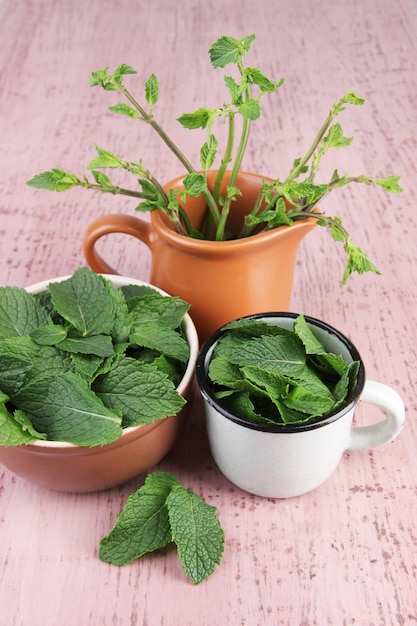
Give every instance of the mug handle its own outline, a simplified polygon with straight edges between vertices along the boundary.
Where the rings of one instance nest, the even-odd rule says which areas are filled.
[[[355,427],[351,429],[350,440],[347,450],[360,450],[374,448],[390,442],[399,434],[404,424],[405,418],[405,407],[402,399],[396,391],[390,387],[380,382],[370,380],[365,382],[365,386],[361,396],[360,401],[380,407],[385,411],[386,415],[385,419],[372,425],[364,427]]]
[[[150,248],[152,247],[152,227],[150,223],[136,217],[122,214],[109,214],[98,218],[89,225],[84,235],[83,242],[83,253],[89,267],[95,272],[107,274],[119,274],[100,255],[96,249],[95,244],[103,236],[115,233],[120,233],[132,236],[138,239]]]

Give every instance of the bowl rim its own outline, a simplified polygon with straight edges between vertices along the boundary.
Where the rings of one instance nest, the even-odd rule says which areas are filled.
[[[23,445],[26,450],[31,447],[49,449],[75,448],[92,450],[97,449],[102,449],[108,446],[121,445],[127,437],[139,429],[147,427],[156,427],[165,420],[174,416],[167,416],[167,417],[148,424],[133,426],[124,429],[120,437],[114,441],[102,446],[95,446],[87,447],[63,441],[43,440],[35,440]],[[190,354],[186,369],[180,382],[176,388],[179,394],[183,395],[193,377],[199,349],[199,342],[196,328],[190,314],[187,312],[184,317],[182,324],[190,350]],[[111,274],[99,273],[99,275],[111,281],[115,288],[128,285],[148,286],[162,294],[169,297],[173,297],[172,295],[149,282],[116,274]],[[43,291],[47,291],[50,283],[57,282],[61,282],[72,277],[71,274],[40,281],[23,288],[29,293],[37,294]]]
[[[365,383],[365,367],[361,356],[355,345],[340,331],[324,321],[304,314],[306,322],[336,337],[344,346],[349,353],[353,360],[359,361],[359,367],[357,383],[342,406],[322,419],[311,423],[295,425],[283,424],[262,424],[243,418],[232,413],[222,406],[218,402],[213,396],[206,371],[206,360],[210,361],[211,353],[219,339],[227,332],[227,324],[217,330],[203,343],[196,361],[196,379],[201,394],[206,402],[222,416],[238,425],[261,432],[289,434],[299,433],[314,430],[337,421],[354,408],[362,393]],[[250,319],[258,320],[273,319],[283,319],[294,321],[300,313],[288,312],[264,312],[238,318],[239,320]]]

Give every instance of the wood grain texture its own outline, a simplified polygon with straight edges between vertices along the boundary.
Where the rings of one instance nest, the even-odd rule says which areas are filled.
[[[404,626],[417,623],[417,534],[415,507],[417,493],[416,364],[417,351],[416,200],[417,5],[414,0],[226,0],[221,3],[210,0],[152,0],[0,0],[0,284],[25,286],[47,278],[71,273],[84,262],[81,247],[83,232],[92,218],[110,212],[131,212],[135,205],[128,199],[101,196],[79,190],[57,195],[28,188],[24,182],[38,172],[58,166],[79,173],[94,155],[94,143],[132,160],[144,153],[149,168],[157,168],[163,181],[178,175],[178,166],[146,128],[137,130],[130,121],[114,117],[106,110],[115,98],[87,85],[92,70],[125,62],[135,66],[146,79],[152,71],[160,78],[161,104],[155,112],[191,158],[196,159],[202,136],[181,129],[174,119],[202,105],[217,106],[223,99],[223,82],[210,68],[206,50],[219,35],[258,33],[253,60],[274,77],[286,76],[286,85],[264,107],[262,123],[254,128],[244,166],[278,178],[308,146],[331,105],[349,88],[368,100],[365,106],[346,111],[342,121],[346,134],[357,137],[350,150],[337,152],[328,167],[376,175],[403,174],[405,191],[400,197],[356,185],[328,198],[324,211],[341,215],[355,239],[380,266],[383,276],[353,277],[345,288],[339,288],[344,256],[318,227],[302,244],[298,259],[292,309],[324,319],[350,336],[364,357],[368,376],[391,385],[405,398],[408,422],[401,436],[390,445],[371,451],[348,453],[326,485],[303,497],[283,501],[258,498],[234,488],[217,470],[209,454],[199,402],[182,442],[158,467],[174,474],[218,508],[227,539],[223,562],[210,579],[196,587],[187,581],[173,549],[120,568],[103,563],[97,557],[99,540],[111,529],[129,494],[143,482],[141,477],[118,489],[87,495],[53,493],[29,484],[0,466],[0,623],[12,626],[134,626],[262,626]],[[136,242],[110,236],[104,244],[106,258],[125,274],[145,279],[149,276],[149,254]],[[372,412],[357,410],[357,423],[372,420]]]

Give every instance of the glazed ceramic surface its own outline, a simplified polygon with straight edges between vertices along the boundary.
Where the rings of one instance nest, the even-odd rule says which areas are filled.
[[[264,311],[289,309],[297,250],[302,239],[314,226],[316,221],[312,218],[242,239],[219,242],[189,238],[176,233],[162,212],[152,211],[150,223],[134,216],[120,215],[109,215],[96,219],[87,229],[84,239],[84,254],[89,266],[96,272],[116,272],[100,256],[94,244],[103,236],[117,232],[131,235],[146,244],[152,252],[152,261],[150,282],[171,294],[179,296],[191,304],[190,315],[195,323],[201,342],[221,326],[235,318]],[[233,202],[226,230],[238,232],[245,216],[252,209],[262,184],[262,176],[241,172],[235,185],[242,191],[242,196]],[[189,198],[185,206],[193,227],[201,229],[206,209],[203,198]],[[182,176],[167,184],[165,188],[183,189]],[[209,187],[213,188],[216,172],[212,171],[208,176]]]
[[[371,448],[387,443],[396,437],[402,429],[405,417],[403,401],[395,391],[384,384],[373,381],[365,381],[365,369],[359,353],[350,341],[335,329],[320,321],[306,316],[311,329],[328,351],[342,355],[347,362],[358,360],[360,364],[356,387],[352,390],[343,407],[320,422],[298,426],[257,424],[232,414],[218,404],[211,392],[207,377],[207,372],[213,350],[224,331],[217,331],[203,346],[197,360],[197,380],[204,399],[207,428],[211,452],[218,467],[229,480],[246,491],[261,496],[281,498],[298,496],[314,489],[323,483],[335,470],[345,450]],[[367,427],[352,428],[354,409],[359,400],[380,406],[386,413],[385,420]],[[292,329],[295,314],[272,313],[258,318]]]
[[[171,449],[180,435],[190,408],[195,363],[198,351],[198,342],[196,329],[188,313],[184,319],[184,331],[190,347],[190,358],[182,380],[176,389],[188,402],[177,415],[158,420],[151,424],[126,428],[120,438],[110,444],[90,448],[61,442],[39,440],[31,444],[13,447],[0,447],[0,462],[18,475],[30,481],[55,490],[74,492],[86,492],[100,490],[116,486],[146,471],[160,461]],[[107,276],[115,287],[130,284],[144,285],[144,282],[120,276]],[[68,276],[49,280],[26,288],[30,293],[38,293],[47,289],[48,283],[65,280]]]

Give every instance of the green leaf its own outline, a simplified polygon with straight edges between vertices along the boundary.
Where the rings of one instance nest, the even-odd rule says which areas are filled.
[[[84,336],[111,333],[115,317],[114,303],[106,285],[106,279],[96,274],[87,268],[80,268],[68,279],[61,282],[48,284],[54,306],[60,315],[69,322]]]
[[[259,101],[254,99],[249,99],[241,103],[238,109],[239,113],[246,119],[253,121],[257,120],[260,116],[261,112],[261,109]]]
[[[352,91],[350,92],[347,91],[344,96],[343,100],[347,103],[355,105],[361,105],[365,103],[364,99],[359,97],[356,93]]]
[[[241,367],[247,365],[258,365],[269,371],[283,372],[288,375],[292,375],[303,370],[306,359],[302,344],[296,337],[274,336],[267,336],[244,341],[244,342],[233,350],[229,357],[231,362],[237,364]]]
[[[180,116],[177,120],[184,128],[192,130],[200,128],[206,128],[211,120],[218,115],[218,110],[214,109],[204,108],[200,108],[195,111],[191,113],[186,113]]]
[[[49,171],[46,171],[34,176],[31,180],[27,181],[26,185],[41,189],[47,189],[47,190],[60,192],[68,190],[74,187],[79,186],[81,182],[76,175],[68,173],[61,169],[55,168]]]
[[[160,324],[148,323],[141,323],[139,326],[134,326],[129,338],[131,343],[139,346],[143,346],[149,348],[176,359],[184,363],[188,361],[189,355],[189,346],[187,342],[181,334]]]
[[[0,403],[0,446],[16,446],[31,443],[40,437],[33,436],[27,427],[23,427],[21,423],[14,418],[13,414],[8,411],[4,403]]]
[[[126,168],[126,162],[120,159],[113,153],[96,146],[96,150],[98,154],[98,157],[90,161],[91,162],[87,165],[87,169],[91,170],[103,168]]]
[[[142,424],[148,424],[171,415],[176,415],[186,402],[177,392],[172,382],[155,366],[141,363],[132,358],[127,357],[116,359],[108,373],[98,376],[92,384],[92,388],[106,406],[122,412],[124,427]]]
[[[120,64],[113,75],[109,75],[107,67],[102,70],[92,71],[92,77],[89,82],[90,86],[100,86],[106,90],[119,90],[122,85],[122,80],[124,75],[137,73],[132,67],[126,64]]]
[[[29,293],[24,289],[16,287],[0,287],[0,339],[18,336],[26,336],[37,327],[52,324],[52,321],[48,313],[42,306],[38,299],[34,295]]]
[[[177,478],[167,473],[155,472],[147,477],[143,486],[128,498],[127,502],[114,527],[108,535],[100,541],[99,558],[103,561],[118,565],[126,564],[140,557],[144,554],[161,548],[171,542],[171,532],[166,504],[166,500],[173,486],[178,484]]]
[[[372,179],[373,183],[380,186],[385,190],[389,192],[396,193],[400,193],[405,190],[398,184],[402,176],[390,176],[385,178],[379,179]]]
[[[105,357],[112,356],[114,353],[113,343],[111,337],[104,335],[92,335],[94,336],[74,337],[68,336],[59,343],[58,348],[66,352],[75,353]]]
[[[143,323],[149,323],[153,322],[171,329],[177,328],[181,323],[190,306],[187,302],[178,297],[173,296],[168,297],[154,290],[152,290],[143,295],[131,297],[128,302],[128,308],[131,320],[133,325],[132,330],[136,330],[137,326]]]
[[[249,51],[251,44],[255,39],[257,35],[253,34],[245,37],[240,40],[230,36],[222,36],[213,44],[209,50],[209,54],[211,62],[214,68],[222,68],[229,64],[236,64],[240,62],[242,57]]]
[[[114,186],[110,179],[107,175],[102,172],[93,169],[92,174],[97,184],[106,189],[112,189],[115,187]]]
[[[346,284],[349,277],[353,272],[357,272],[360,276],[367,272],[373,272],[377,274],[381,274],[380,270],[375,266],[360,248],[349,239],[346,242],[344,247],[345,251],[348,255],[348,260],[342,279],[342,284]]]
[[[294,323],[294,331],[295,333],[303,343],[307,355],[322,355],[326,353],[326,350],[322,344],[317,338],[314,334],[310,327],[307,323],[303,315],[298,315]]]
[[[342,127],[341,127],[340,123],[336,123],[330,127],[327,135],[323,139],[324,149],[346,147],[350,145],[353,139],[352,137],[350,138],[344,136]]]
[[[138,111],[132,107],[125,103],[119,103],[117,104],[109,107],[109,110],[117,114],[121,114],[129,117],[133,119],[138,119],[140,116]]]
[[[218,144],[218,140],[214,135],[210,134],[208,140],[202,147],[200,153],[200,161],[202,168],[206,171],[210,169],[213,165],[217,152]]]
[[[206,180],[204,175],[196,173],[191,173],[185,177],[183,182],[186,190],[188,194],[192,197],[197,197],[201,195],[206,189]]]
[[[16,407],[24,411],[34,426],[38,431],[46,433],[49,440],[64,441],[84,446],[104,445],[118,439],[122,433],[121,420],[119,413],[105,406],[78,375],[69,373],[52,375],[45,377],[40,376],[24,387],[11,398]]]
[[[244,85],[239,85],[233,77],[229,76],[225,76],[224,79],[226,86],[227,87],[231,97],[231,101],[233,105],[238,106],[242,103],[242,95],[244,91]]]
[[[12,395],[17,392],[24,382],[26,374],[32,367],[30,360],[14,354],[0,354],[0,388],[5,394]]]
[[[153,106],[157,103],[159,95],[159,86],[158,79],[155,74],[152,73],[148,80],[146,81],[145,86],[145,94],[146,102],[150,105],[151,111]]]
[[[35,439],[39,439],[43,440],[47,439],[47,435],[45,433],[41,433],[36,430],[31,422],[25,413],[18,409],[14,413],[13,417],[15,421],[20,425],[23,435],[27,434],[31,437]]]
[[[175,542],[184,571],[195,584],[200,583],[212,574],[216,565],[220,563],[224,547],[224,534],[219,521],[215,507],[207,504],[196,494],[190,490],[185,489],[182,485],[174,485],[171,490],[166,500],[173,541]]]
[[[39,345],[46,346],[51,346],[55,345],[59,343],[66,338],[67,334],[66,330],[63,326],[55,325],[48,325],[46,326],[41,326],[32,330],[29,335],[32,340]]]
[[[271,80],[264,75],[258,68],[248,67],[243,69],[243,75],[246,81],[250,84],[254,84],[258,86],[263,93],[273,93],[284,83],[284,79],[281,79],[277,82]]]

